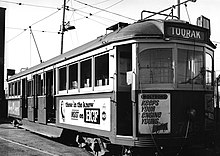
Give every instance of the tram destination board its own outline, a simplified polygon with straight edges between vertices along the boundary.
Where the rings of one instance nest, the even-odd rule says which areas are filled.
[[[170,23],[166,22],[164,23],[165,37],[170,37],[180,39],[185,39],[193,41],[204,42],[208,42],[210,36],[209,34],[209,30],[198,26],[194,26],[189,24],[182,24]]]

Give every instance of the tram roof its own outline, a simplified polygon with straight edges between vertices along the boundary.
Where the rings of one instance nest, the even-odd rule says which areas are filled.
[[[166,23],[170,23],[170,24],[174,23],[185,24],[189,24],[185,22],[177,20],[161,20],[149,19],[151,20],[147,20],[139,21],[129,25],[123,24],[122,23],[123,27],[120,28],[120,27],[116,30],[108,34],[99,37],[87,43],[69,51],[63,54],[57,56],[44,62],[39,64],[19,73],[14,75],[9,78],[9,80],[13,80],[22,76],[24,76],[30,74],[48,67],[56,64],[74,57],[88,52],[102,47],[115,42],[138,38],[146,37],[159,38],[163,38],[165,34],[165,30],[164,25]]]

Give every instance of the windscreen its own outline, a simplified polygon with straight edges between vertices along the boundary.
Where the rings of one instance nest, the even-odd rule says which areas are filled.
[[[167,83],[171,83],[173,82],[173,78],[172,55],[172,49],[170,48],[156,48],[154,49],[147,49],[142,51],[139,55],[139,62],[140,80],[140,84],[150,84]]]

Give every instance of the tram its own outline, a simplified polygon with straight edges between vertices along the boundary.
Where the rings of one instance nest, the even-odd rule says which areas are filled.
[[[66,138],[73,140],[80,146],[92,151],[97,155],[111,154],[116,155],[138,155],[143,149],[153,153],[174,152],[179,152],[186,146],[211,144],[215,128],[214,98],[214,45],[210,40],[210,30],[201,26],[193,25],[181,20],[170,20],[144,19],[131,24],[119,23],[106,29],[111,32],[79,47],[12,76],[8,80],[8,115],[18,120],[22,127],[38,133],[53,137],[60,137],[67,133]],[[171,147],[176,150],[169,150]]]

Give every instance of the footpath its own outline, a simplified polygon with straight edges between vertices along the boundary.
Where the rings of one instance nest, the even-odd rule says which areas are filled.
[[[24,129],[17,128],[15,127],[8,121],[7,120],[3,121],[0,120],[0,138],[2,139],[11,141],[34,149],[38,149],[52,154],[52,155],[61,156],[92,156],[88,152],[83,149],[78,148],[70,146],[65,145],[49,138],[44,137],[31,132]],[[1,156],[1,152],[0,150],[0,154]]]

